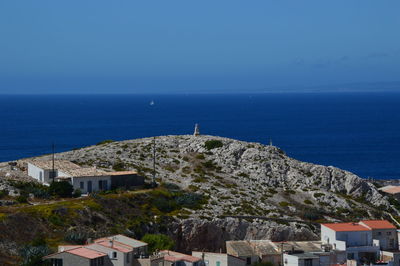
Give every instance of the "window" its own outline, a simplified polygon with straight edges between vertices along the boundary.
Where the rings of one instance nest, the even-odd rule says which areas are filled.
[[[84,187],[84,182],[82,180],[80,183],[80,189],[82,189],[83,191]]]
[[[312,259],[305,259],[304,262],[304,266],[312,266]]]
[[[381,236],[382,232],[378,232],[378,236]]]
[[[39,175],[39,179],[42,183],[43,179],[43,172],[40,172]]]
[[[246,259],[246,263],[247,265],[251,265],[251,257],[247,257]]]
[[[113,251],[115,252],[112,252],[112,257],[113,259],[117,258],[117,252]]]
[[[50,261],[52,266],[63,266],[63,260],[61,259],[51,259],[51,261]]]
[[[394,239],[390,239],[389,242],[389,247],[392,248],[394,247]]]
[[[216,264],[216,266],[220,266],[220,261],[217,261]]]
[[[387,232],[388,237],[390,234],[391,236],[391,232]]]
[[[130,261],[130,253],[127,253],[126,256],[126,262],[129,263]]]
[[[347,259],[352,260],[354,259],[354,253],[348,253],[347,255]]]

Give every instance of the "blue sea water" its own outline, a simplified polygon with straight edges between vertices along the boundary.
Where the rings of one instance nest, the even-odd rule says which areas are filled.
[[[385,178],[400,178],[400,93],[311,93],[307,94],[199,95],[112,95],[0,96],[0,161],[5,161],[51,153],[51,143],[55,142],[57,152],[94,144],[105,139],[121,140],[161,135],[184,134],[192,134],[195,123],[199,123],[201,133],[221,136],[267,144],[272,138],[273,144],[281,148],[290,156],[303,161],[339,167],[353,172],[362,177]],[[149,103],[152,99],[155,103],[152,107]]]

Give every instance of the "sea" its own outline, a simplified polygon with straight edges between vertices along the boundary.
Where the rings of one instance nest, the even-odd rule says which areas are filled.
[[[399,179],[400,172],[400,93],[357,92],[349,93],[293,93],[225,94],[149,95],[0,95],[0,162],[51,153],[54,142],[56,153],[95,144],[105,139],[120,140],[166,135],[192,134],[196,123],[200,125],[200,133],[266,144],[272,143],[286,152],[290,157],[303,161],[341,168],[352,172],[364,178],[387,179]]]

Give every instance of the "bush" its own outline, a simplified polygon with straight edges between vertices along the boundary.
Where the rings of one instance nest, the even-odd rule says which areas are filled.
[[[76,189],[76,191],[75,189],[72,196],[75,198],[77,198],[81,196],[82,194],[81,190],[80,189]]]
[[[290,204],[288,202],[284,201],[280,202],[279,201],[279,205],[282,207],[288,207]]]
[[[176,198],[176,203],[180,206],[185,207],[191,209],[195,209],[200,207],[204,200],[202,196],[202,195],[194,193],[186,193]]]
[[[8,190],[4,189],[5,190],[0,190],[0,199],[6,196],[8,196],[9,193]]]
[[[175,244],[173,240],[169,237],[167,235],[159,234],[146,234],[141,240],[146,243],[148,243],[149,253],[153,253],[157,250],[169,250],[173,248]]]
[[[34,239],[31,243],[22,247],[19,251],[20,256],[23,258],[21,265],[26,266],[31,266],[48,265],[48,263],[43,261],[41,257],[48,255],[51,251],[48,246],[44,238],[43,237],[39,237],[35,239]]]
[[[126,170],[126,166],[125,163],[122,162],[122,161],[119,161],[115,162],[112,168],[114,169],[112,170],[119,171],[124,171]]]
[[[116,142],[113,140],[104,140],[100,142],[95,145],[101,145]]]
[[[321,197],[325,195],[324,193],[314,193],[313,197],[314,196],[316,198],[317,198]]]
[[[217,148],[224,146],[223,145],[222,141],[218,140],[209,140],[205,142],[205,147],[207,150],[211,150]]]
[[[19,189],[20,190],[20,194],[29,195],[27,194],[32,194],[37,198],[44,198],[46,199],[50,197],[49,193],[48,192],[48,187],[44,185],[34,182],[13,181],[12,181],[10,184],[14,187]]]
[[[28,197],[25,195],[20,195],[16,197],[16,201],[19,203],[28,203]]]
[[[311,201],[307,199],[305,200],[304,201],[305,204],[309,204],[309,205],[313,204],[312,201]]]
[[[49,187],[49,192],[52,196],[53,195],[60,197],[72,197],[73,189],[73,187],[69,182],[65,181],[62,181],[58,182],[52,182]]]

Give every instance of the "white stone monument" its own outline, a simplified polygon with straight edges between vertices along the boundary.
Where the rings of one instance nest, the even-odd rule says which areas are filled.
[[[199,136],[200,135],[199,126],[196,122],[195,127],[194,134],[192,135],[196,136]]]

